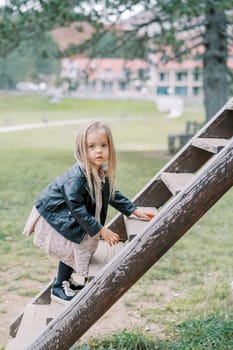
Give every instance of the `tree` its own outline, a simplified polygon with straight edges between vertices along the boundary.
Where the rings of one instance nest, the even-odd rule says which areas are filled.
[[[23,41],[29,40],[38,37],[41,33],[52,30],[54,28],[60,26],[65,26],[75,21],[81,21],[84,19],[91,21],[90,15],[83,15],[85,4],[86,2],[82,0],[34,0],[6,0],[6,5],[0,8],[0,57],[4,57],[15,48]]]
[[[21,42],[18,47],[11,51],[6,57],[0,58],[0,88],[5,89],[10,89],[15,88],[16,83],[21,80],[28,80],[39,81],[41,75],[46,75],[46,76],[59,73],[60,67],[57,57],[58,55],[58,47],[51,37],[51,36],[46,33],[41,33],[36,41],[31,39],[25,42]]]
[[[134,21],[132,21],[131,26],[120,40],[128,44],[131,37],[133,41],[137,36],[141,39],[140,44],[148,49],[152,52],[160,53],[160,57],[163,62],[173,59],[174,60],[181,61],[191,57],[202,63],[203,78],[204,100],[206,112],[206,120],[212,117],[225,103],[228,98],[229,90],[229,72],[227,66],[227,59],[233,44],[232,36],[233,26],[232,14],[233,0],[168,0],[146,1],[132,1],[111,0],[105,2],[105,17],[107,18],[116,16],[130,8],[139,5],[144,9],[143,16],[136,16]],[[138,46],[134,45],[132,52],[133,57]]]
[[[73,46],[70,53],[79,52],[88,46],[93,48],[98,41],[99,36],[107,32],[105,24],[112,22],[112,31],[115,23],[118,23],[124,13],[131,11],[139,5],[143,13],[143,17],[136,16],[130,27],[122,35],[118,35],[113,47],[119,49],[133,41],[130,50],[126,50],[128,58],[131,56],[147,54],[148,50],[160,53],[163,60],[168,59],[184,60],[190,55],[202,62],[204,94],[207,120],[228,100],[228,82],[227,59],[232,42],[232,16],[233,0],[141,0],[105,0],[97,2],[94,0],[87,2],[83,0],[34,0],[29,1],[23,0],[8,0],[8,5],[3,8],[0,13],[0,56],[4,56],[21,41],[36,36],[42,31],[50,30],[54,27],[68,24],[73,21],[81,21],[86,20],[92,23],[96,30],[93,36],[93,40],[89,40],[78,48]]]

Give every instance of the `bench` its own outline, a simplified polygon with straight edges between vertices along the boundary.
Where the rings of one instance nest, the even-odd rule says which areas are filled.
[[[168,137],[168,149],[171,154],[175,153],[179,150],[195,135],[197,131],[201,128],[202,124],[195,121],[187,121],[186,124],[185,132],[181,134],[170,134]]]

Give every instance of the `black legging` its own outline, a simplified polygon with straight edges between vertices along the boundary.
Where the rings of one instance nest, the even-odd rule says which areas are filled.
[[[73,269],[73,268],[67,265],[61,261],[59,263],[58,269],[58,273],[57,275],[55,284],[58,285],[62,285],[62,282],[65,281],[69,281],[70,278],[74,270]]]

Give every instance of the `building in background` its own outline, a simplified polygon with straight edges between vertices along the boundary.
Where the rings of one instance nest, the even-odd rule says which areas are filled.
[[[172,95],[181,97],[190,100],[199,100],[203,98],[202,81],[202,72],[201,65],[193,60],[186,61],[182,63],[170,62],[163,64],[158,61],[149,64],[145,61],[140,59],[126,60],[119,58],[98,58],[92,59],[76,56],[62,59],[61,66],[61,76],[67,89],[71,91],[76,91],[80,93],[126,93],[141,92],[156,96],[167,95]]]
[[[119,58],[99,58],[91,59],[77,56],[73,56],[68,58],[64,58],[61,63],[61,74],[63,81],[67,83],[71,91],[76,91],[80,93],[116,93],[141,91],[145,88],[147,83],[145,77],[148,71],[148,65],[146,61],[138,59],[130,60],[126,60]]]
[[[92,94],[115,94],[126,95],[134,93],[141,93],[156,97],[169,95],[181,97],[184,101],[199,102],[203,100],[203,90],[202,67],[201,62],[189,59],[182,62],[171,61],[166,64],[159,60],[159,56],[154,55],[150,56],[148,61],[140,59],[127,60],[120,58],[95,58],[91,59],[82,54],[65,57],[61,62],[61,77],[63,81],[63,88],[65,93]],[[67,49],[70,44],[79,44],[93,35],[93,29],[89,23],[80,24],[74,23],[68,27],[55,29],[52,33],[61,50]],[[228,67],[233,70],[233,51],[228,60]],[[125,21],[124,25],[127,27]]]

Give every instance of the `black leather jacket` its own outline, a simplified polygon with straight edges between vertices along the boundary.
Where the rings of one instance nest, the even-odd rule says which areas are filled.
[[[86,177],[83,171],[76,162],[68,171],[56,178],[46,187],[35,201],[35,205],[39,212],[52,227],[66,238],[74,242],[79,243],[82,241],[87,233],[92,236],[98,233],[104,224],[106,219],[108,203],[125,215],[128,216],[136,209],[135,205],[118,191],[116,191],[113,199],[108,198],[110,193],[108,178],[106,180],[102,190],[102,208],[100,216],[100,224],[95,217],[95,203],[92,199],[89,191]]]

